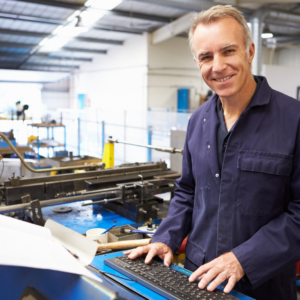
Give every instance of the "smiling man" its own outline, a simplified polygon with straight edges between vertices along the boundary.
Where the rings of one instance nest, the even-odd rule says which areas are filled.
[[[255,49],[247,23],[240,12],[231,6],[215,6],[196,15],[190,31],[190,44],[194,59],[200,70],[204,81],[215,93],[209,100],[194,112],[189,122],[184,150],[182,176],[176,181],[177,189],[171,202],[168,215],[157,230],[150,245],[125,252],[132,259],[144,253],[148,253],[144,262],[149,263],[156,254],[164,260],[165,265],[169,265],[173,256],[187,235],[186,256],[185,267],[194,272],[190,277],[190,282],[199,278],[199,288],[213,290],[224,282],[226,294],[233,289],[259,300],[297,300],[295,265],[300,258],[300,103],[293,99],[270,88],[265,77],[251,75],[251,63],[255,53]]]

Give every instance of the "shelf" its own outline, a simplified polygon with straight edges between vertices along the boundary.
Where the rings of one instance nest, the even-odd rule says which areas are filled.
[[[58,145],[52,146],[54,145],[44,144],[40,143],[39,148],[49,148],[58,147],[62,147],[66,145],[59,143]],[[28,144],[34,147],[38,147],[38,146],[37,144],[29,143]]]
[[[14,148],[16,148],[18,152],[22,154],[27,152],[31,152],[33,151],[31,147],[27,146],[17,146]],[[0,149],[0,153],[3,154],[12,154],[15,152],[9,147],[1,147]]]
[[[30,126],[40,128],[46,128],[61,127],[65,127],[65,125],[61,124],[50,124],[36,123],[34,124],[27,124],[27,126]]]

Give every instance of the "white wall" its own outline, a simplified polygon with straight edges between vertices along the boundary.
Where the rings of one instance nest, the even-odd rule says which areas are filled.
[[[276,65],[282,65],[291,67],[295,68],[300,68],[300,49],[295,47],[290,47],[292,48],[286,48],[276,49],[274,61],[275,66]]]
[[[300,68],[290,67],[289,66],[263,65],[262,70],[262,75],[266,77],[270,86],[274,89],[290,96],[294,98],[296,97],[296,91],[298,86],[300,86]]]
[[[44,109],[44,111],[46,114],[48,110],[55,110],[59,108],[71,108],[70,93],[70,80],[71,79],[67,78],[56,82],[44,84],[42,89],[41,92],[41,96],[42,102]]]
[[[42,90],[41,94],[42,102],[46,111],[49,110],[55,110],[59,108],[70,108],[70,97],[69,92],[52,91],[48,91]]]
[[[95,57],[92,63],[83,64],[80,69],[72,78],[71,88],[72,98],[72,107],[77,108],[77,94],[86,94],[90,102],[91,108],[97,108],[113,110],[146,110],[147,106],[147,34],[134,36],[125,41],[124,46],[117,46],[110,49],[106,55]]]
[[[209,88],[207,87],[202,78],[199,70],[194,61],[188,45],[188,39],[181,37],[175,37],[158,44],[153,45],[151,42],[151,36],[149,36],[148,57],[149,68],[148,77],[148,108],[159,107],[173,109],[177,109],[177,89],[186,87],[190,89],[190,94],[191,108],[194,109],[199,106],[200,94],[206,94]]]

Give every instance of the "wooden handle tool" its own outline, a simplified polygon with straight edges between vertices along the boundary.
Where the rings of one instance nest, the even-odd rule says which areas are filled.
[[[103,244],[99,244],[98,247],[98,251],[100,251],[106,249],[126,249],[133,248],[141,246],[145,246],[151,243],[151,239],[140,239],[138,240],[132,240],[115,242]]]

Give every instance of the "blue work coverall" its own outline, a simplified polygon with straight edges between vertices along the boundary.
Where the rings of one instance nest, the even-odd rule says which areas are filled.
[[[193,113],[190,119],[184,148],[182,174],[176,182],[177,188],[170,205],[168,214],[153,237],[152,242],[161,242],[169,246],[174,253],[178,250],[184,238],[189,235],[185,250],[186,256],[185,267],[191,271],[225,253],[231,251],[235,254],[245,272],[245,276],[236,284],[234,289],[258,300],[296,300],[296,262],[300,260],[300,102],[270,88],[265,77],[259,77],[261,84],[255,93],[249,105],[236,122],[228,142],[220,175],[217,152],[217,132],[219,124],[216,107],[218,97],[216,94]]]

